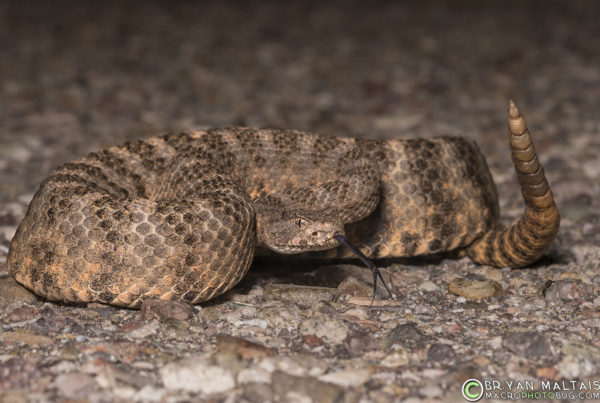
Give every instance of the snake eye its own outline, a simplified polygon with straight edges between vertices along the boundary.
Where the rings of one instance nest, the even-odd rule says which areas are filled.
[[[297,216],[296,218],[297,220],[297,224],[298,228],[304,228],[306,224],[310,222],[310,220],[306,218],[301,216]]]

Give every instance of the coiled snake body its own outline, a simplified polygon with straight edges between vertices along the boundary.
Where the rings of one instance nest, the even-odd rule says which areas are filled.
[[[13,239],[8,259],[9,273],[24,286],[51,300],[97,302],[136,307],[147,298],[180,299],[194,304],[215,297],[233,286],[246,274],[258,245],[283,254],[327,249],[329,254],[344,258],[345,249],[334,249],[338,244],[333,235],[344,234],[365,254],[374,258],[412,256],[461,249],[478,263],[500,266],[520,267],[537,260],[545,251],[557,232],[560,218],[522,116],[511,101],[509,112],[509,134],[512,154],[526,204],[524,216],[511,228],[498,228],[499,209],[495,186],[482,155],[473,141],[458,137],[404,140],[363,140],[268,129],[227,128],[166,135],[97,152],[62,166],[43,181]]]

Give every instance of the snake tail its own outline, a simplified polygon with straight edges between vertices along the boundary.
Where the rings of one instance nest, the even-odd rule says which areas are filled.
[[[525,203],[525,208],[522,217],[513,225],[507,228],[496,228],[490,231],[474,242],[467,248],[467,255],[477,263],[500,267],[510,267],[515,268],[527,266],[537,260],[546,252],[558,231],[560,220],[560,216],[542,166],[539,162],[525,121],[512,100],[510,100],[508,114],[509,136],[512,158]]]

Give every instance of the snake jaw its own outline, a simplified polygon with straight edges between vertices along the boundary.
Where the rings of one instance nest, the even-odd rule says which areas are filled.
[[[278,253],[283,254],[296,254],[313,251],[327,250],[338,246],[340,244],[332,238],[331,242],[327,242],[319,245],[309,246],[302,244],[291,244],[279,246],[280,245],[270,245],[267,247]]]

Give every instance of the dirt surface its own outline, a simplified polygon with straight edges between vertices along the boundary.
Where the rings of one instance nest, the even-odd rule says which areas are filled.
[[[600,3],[589,1],[419,2],[366,4],[349,2],[260,3],[188,2],[12,2],[0,2],[0,274],[0,397],[5,401],[210,401],[377,402],[400,401],[464,401],[460,391],[465,380],[498,381],[502,392],[520,392],[515,384],[529,381],[540,394],[550,381],[552,401],[600,397],[600,119]],[[529,269],[515,270],[476,266],[467,259],[433,259],[379,263],[397,299],[387,301],[385,292],[371,305],[370,272],[358,264],[302,263],[292,259],[257,262],[239,286],[221,298],[192,308],[180,304],[152,303],[137,311],[100,305],[70,306],[42,301],[15,284],[5,273],[9,242],[40,181],[57,165],[96,149],[134,139],[185,129],[238,125],[299,129],[336,135],[377,138],[465,135],[478,141],[498,186],[503,219],[507,224],[519,217],[523,204],[506,143],[506,100],[513,98],[526,118],[561,211],[561,231],[546,257]]]

